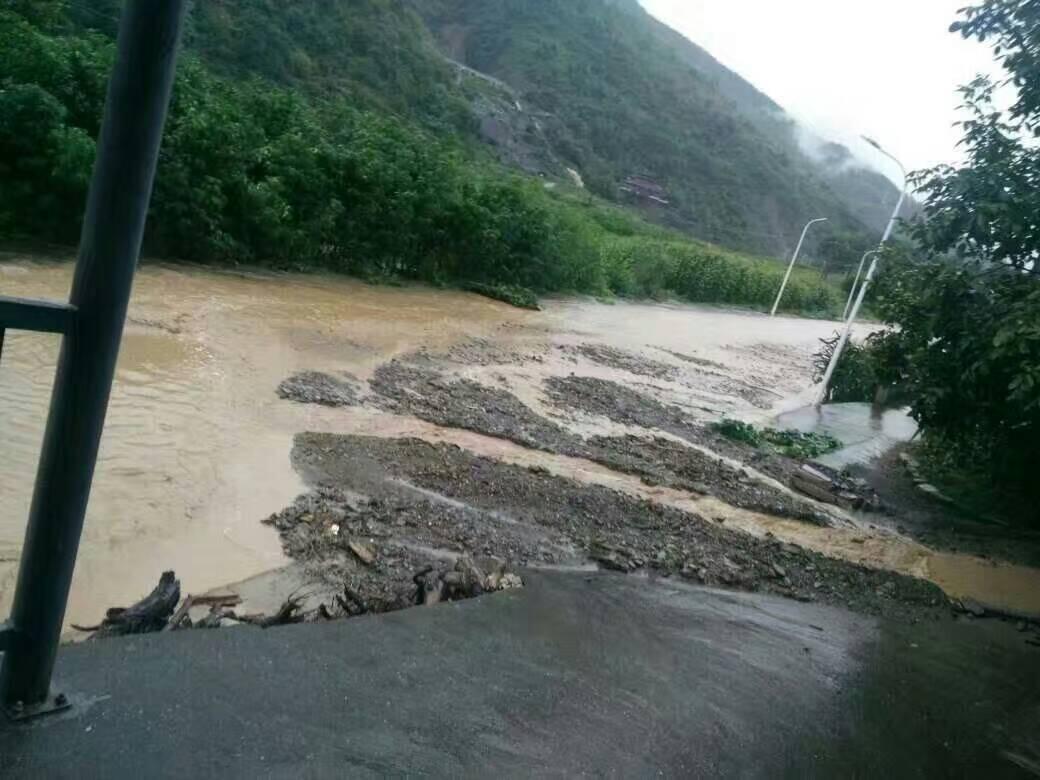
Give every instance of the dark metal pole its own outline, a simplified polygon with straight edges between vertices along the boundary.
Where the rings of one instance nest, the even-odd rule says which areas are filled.
[[[70,300],[77,312],[63,339],[11,617],[12,634],[0,674],[0,705],[16,712],[47,702],[55,660],[132,285],[142,239],[172,86],[186,0],[127,0],[120,28],[117,59],[110,83]]]

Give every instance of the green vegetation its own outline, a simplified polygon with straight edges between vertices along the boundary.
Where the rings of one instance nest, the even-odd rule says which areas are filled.
[[[866,209],[873,213],[878,202],[894,203],[897,193],[890,183],[853,166],[820,164],[807,158],[797,141],[797,128],[775,103],[685,38],[656,21],[635,2],[606,2],[602,0],[414,0],[413,4],[453,58],[513,85],[541,122],[556,154],[568,165],[578,170],[591,190],[606,199],[618,198],[618,185],[631,174],[646,174],[666,187],[672,208],[648,210],[658,219],[717,243],[746,251],[787,254],[808,217],[829,216],[836,232],[877,241],[885,216],[866,226],[859,215]],[[842,267],[858,262],[859,257],[841,257]],[[825,233],[810,236],[810,251]],[[859,182],[860,190],[853,193],[848,182]]]
[[[455,80],[454,68],[443,59],[420,17],[403,0],[354,0],[335,2],[312,0],[209,0],[195,4],[186,36],[186,45],[217,73],[239,79],[261,77],[279,85],[295,87],[311,95],[333,95],[345,98],[353,105],[410,118],[437,132],[472,132],[474,123],[467,100]]]
[[[813,459],[841,448],[841,442],[829,435],[813,433],[803,433],[796,430],[781,431],[773,428],[759,428],[744,422],[725,418],[721,422],[713,424],[712,428],[726,438],[744,443],[756,448],[767,449],[790,457],[802,459]]]
[[[861,344],[851,340],[847,345],[833,377],[825,401],[829,403],[872,402],[880,398],[886,398],[889,404],[904,396],[908,370],[902,334],[892,331],[880,331],[870,334]],[[841,334],[836,333],[833,338],[823,340],[822,348],[814,356],[814,381],[821,382],[832,358]]]
[[[564,165],[578,170],[592,191],[611,202],[620,198],[619,185],[629,174],[646,173],[667,186],[672,207],[645,211],[653,220],[733,249],[787,255],[807,217],[826,214],[835,232],[873,242],[897,193],[885,177],[857,168],[847,149],[831,143],[825,156],[809,159],[800,147],[797,128],[772,101],[697,46],[652,18],[633,0],[349,0],[210,0],[194,4],[186,37],[188,47],[216,74],[238,80],[259,77],[314,97],[339,96],[358,108],[394,115],[443,137],[452,136],[469,146],[487,148],[481,121],[506,119],[525,152],[508,151],[500,138],[489,149],[512,165],[565,179]],[[78,23],[110,33],[120,0],[94,0],[88,10],[78,1],[72,12]],[[497,95],[498,109],[488,111],[488,96],[497,90],[478,79],[463,76],[444,55],[506,81],[512,87]],[[809,256],[827,233],[810,235]],[[842,268],[859,259],[842,255],[836,261]]]
[[[1037,443],[1040,439],[1040,229],[1036,218],[1039,208],[1040,152],[1034,138],[1040,123],[1040,66],[1040,5],[1023,0],[992,0],[964,11],[964,20],[953,27],[966,36],[991,41],[1018,91],[1018,102],[1006,113],[993,104],[994,84],[982,78],[961,89],[969,117],[963,122],[965,162],[959,166],[944,166],[916,174],[917,187],[924,194],[923,213],[910,227],[917,246],[911,257],[889,252],[875,292],[874,308],[894,329],[843,361],[849,386],[870,365],[902,379],[912,401],[912,410],[924,434],[923,451],[936,475],[974,484],[976,494],[996,496],[992,506],[1024,522],[1040,523],[1040,483],[1037,479]]]
[[[514,307],[537,311],[542,310],[537,297],[530,289],[509,285],[498,284],[493,285],[470,282],[463,284],[463,289],[479,294],[491,299],[508,303]]]
[[[148,229],[148,252],[212,263],[245,263],[294,268],[319,268],[375,279],[408,279],[466,285],[522,305],[531,305],[534,292],[577,291],[600,295],[673,295],[687,300],[765,306],[779,283],[782,265],[735,254],[653,226],[585,194],[545,188],[543,181],[511,173],[456,139],[367,104],[350,90],[306,91],[245,75],[253,69],[246,63],[239,74],[219,75],[202,59],[189,53],[182,59],[160,162]],[[77,236],[114,47],[109,31],[89,29],[69,21],[59,0],[43,4],[6,1],[0,10],[0,235],[72,243]],[[809,272],[800,274],[786,300],[791,310],[821,311],[838,307],[838,293]],[[220,8],[217,2],[194,21],[196,34]],[[393,2],[360,4],[374,13]],[[250,3],[247,8],[270,10],[270,3]]]

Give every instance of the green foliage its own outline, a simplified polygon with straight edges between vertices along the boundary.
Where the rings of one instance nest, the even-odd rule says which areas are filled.
[[[875,352],[885,370],[901,373],[912,398],[912,411],[924,434],[924,452],[945,472],[984,481],[979,492],[1002,494],[1005,504],[1016,504],[1021,520],[1039,521],[1040,482],[1035,479],[1040,421],[1040,234],[1037,223],[1040,158],[1033,136],[1040,125],[1040,93],[1037,89],[1040,55],[1040,5],[1033,0],[991,0],[964,11],[964,19],[953,27],[967,36],[992,41],[1018,92],[1018,102],[1005,114],[993,104],[994,84],[981,78],[961,89],[968,117],[962,124],[965,162],[957,166],[943,166],[916,174],[917,185],[925,195],[922,215],[910,228],[917,245],[916,257],[886,256],[873,307],[893,327],[888,353]],[[843,369],[854,375],[863,357],[854,352]]]
[[[712,426],[715,431],[732,440],[741,442],[757,448],[761,446],[763,442],[763,437],[756,427],[746,422],[726,418]]]
[[[653,19],[635,3],[616,4],[597,0],[413,0],[413,5],[456,59],[505,81],[520,92],[523,101],[536,109],[555,150],[568,164],[581,172],[590,190],[607,199],[619,198],[618,185],[631,174],[646,173],[665,186],[673,206],[664,216],[669,223],[716,243],[749,251],[785,254],[791,251],[798,232],[809,216],[828,215],[835,230],[852,234],[872,233],[844,203],[800,149],[793,126],[778,106],[693,44]],[[893,187],[886,182],[881,193],[895,202]]]
[[[876,240],[872,240],[873,237],[858,233],[830,233],[820,240],[816,253],[819,258],[828,269],[835,272],[839,271],[854,275],[862,257],[869,250],[876,248]]]
[[[995,84],[981,77],[961,89],[969,118],[960,124],[965,134],[962,144],[968,161],[960,166],[943,166],[917,173],[912,179],[924,198],[924,218],[913,223],[911,234],[930,253],[955,253],[958,257],[984,263],[1005,264],[1020,268],[1033,267],[1040,242],[1040,227],[1034,217],[1040,210],[1040,189],[1036,184],[1040,171],[1040,150],[1035,143],[1023,141],[1022,131],[1027,120],[1009,121],[993,104]]]
[[[20,16],[28,22],[42,28],[53,29],[61,27],[66,21],[67,4],[65,0],[0,0],[0,14]]]
[[[840,449],[842,445],[840,441],[828,434],[810,433],[805,433],[795,430],[782,431],[768,428],[763,430],[763,437],[766,443],[781,453],[795,458],[812,459]]]
[[[442,59],[420,18],[404,0],[352,0],[343,3],[318,0],[209,0],[195,4],[186,44],[219,73],[237,78],[263,77],[278,84],[299,87],[312,94],[337,94],[348,98],[353,105],[390,112],[415,119],[435,130],[467,130],[472,122],[468,105],[455,85],[453,68]]]
[[[501,284],[491,285],[472,282],[463,285],[463,289],[482,295],[489,298],[507,303],[515,307],[525,309],[537,311],[541,309],[537,296],[534,292],[527,288]]]
[[[1033,0],[987,0],[981,4],[963,9],[963,19],[951,25],[951,31],[958,32],[966,38],[975,38],[983,42],[991,42],[995,54],[1009,75],[1008,82],[1016,88],[1017,100],[1009,112],[1010,119],[1033,131],[1040,123],[1040,53],[1037,42],[1040,31],[1040,5]]]
[[[691,241],[586,195],[547,189],[542,181],[508,172],[454,139],[372,107],[359,108],[351,98],[337,92],[316,93],[236,74],[219,76],[203,58],[183,55],[161,153],[149,221],[148,252],[212,263],[246,263],[289,268],[320,268],[377,280],[406,279],[465,285],[521,305],[532,305],[534,295],[553,291],[676,297],[692,301],[766,306],[779,285],[782,265]],[[5,185],[0,194],[0,234],[70,242],[77,236],[113,52],[112,38],[78,23],[45,29],[12,12],[0,12],[0,169]],[[839,294],[812,276],[798,275],[786,302],[794,310],[836,309]],[[400,15],[413,19],[400,3],[372,1],[358,6],[358,14],[384,12],[386,25],[400,32]],[[213,23],[223,4],[214,2],[195,20],[196,29]],[[273,5],[255,0],[238,9],[270,17]],[[300,24],[317,36],[316,20],[300,17]],[[236,29],[228,29],[229,40],[238,44]]]
[[[770,100],[691,43],[657,22],[632,2],[615,7],[601,0],[246,0],[209,0],[193,4],[186,37],[187,48],[217,74],[239,80],[257,77],[319,97],[343,96],[356,108],[392,114],[441,135],[453,135],[477,147],[480,125],[473,109],[474,80],[461,78],[442,53],[502,78],[519,91],[529,121],[538,123],[535,143],[543,157],[578,168],[592,192],[610,201],[619,197],[618,182],[633,173],[647,171],[667,185],[676,208],[660,215],[667,223],[728,247],[787,254],[808,214],[828,213],[836,229],[863,234],[859,205],[895,197],[889,182],[857,198],[851,211],[820,169],[801,153],[790,122]],[[121,0],[97,0],[87,13],[80,2],[71,7],[79,25],[104,30],[104,19],[114,17]]]
[[[741,442],[756,448],[764,448],[791,457],[801,459],[812,459],[839,449],[842,443],[828,434],[806,433],[795,430],[787,430],[783,431],[771,428],[758,429],[754,426],[744,422],[730,419],[725,419],[712,426],[715,431],[732,440]]]
[[[949,457],[958,457],[973,468],[986,470],[991,482],[1033,490],[1035,444],[1040,428],[1040,286],[1034,276],[1007,268],[981,270],[973,265],[956,265],[940,259],[891,263],[879,283],[877,304],[884,318],[900,325],[898,339],[907,364],[906,374],[915,417],[928,436],[943,441]]]
[[[909,369],[905,340],[900,332],[889,330],[872,333],[861,344],[851,340],[846,346],[828,389],[827,403],[874,402],[880,389],[888,390],[889,403],[893,400],[892,389],[897,391],[896,398],[902,398],[906,392],[907,373]],[[840,334],[836,333],[832,338],[821,340],[823,346],[814,356],[814,381],[821,382],[833,356]]]
[[[655,298],[673,295],[692,302],[719,303],[765,308],[772,305],[786,269],[775,261],[753,258],[701,243],[655,236],[614,239],[606,250],[605,258],[612,289],[623,294]],[[788,285],[783,304],[785,310],[822,314],[839,310],[841,293],[821,280],[818,274],[798,268]]]

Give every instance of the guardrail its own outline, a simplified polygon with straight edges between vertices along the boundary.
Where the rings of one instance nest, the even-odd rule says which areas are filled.
[[[110,83],[69,304],[0,297],[0,358],[7,329],[54,333],[63,337],[10,619],[0,626],[0,647],[4,652],[0,673],[0,706],[12,719],[21,720],[70,706],[66,694],[51,692],[51,681],[133,280],[139,256],[164,124],[171,94],[186,0],[127,0],[121,21],[116,61]]]

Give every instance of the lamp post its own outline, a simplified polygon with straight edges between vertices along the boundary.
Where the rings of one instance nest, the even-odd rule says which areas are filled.
[[[842,322],[846,320],[854,298],[867,258],[873,255],[877,254],[878,250],[871,250],[866,252],[860,262],[854,282],[851,289],[847,303],[842,315]]]
[[[812,225],[828,221],[828,218],[818,218],[809,221],[803,230],[799,241],[793,255],[771,312],[771,317],[775,317],[791,275],[796,264],[808,232]]]
[[[882,238],[881,243],[875,253],[867,274],[860,289],[854,305],[827,369],[815,405],[820,406],[825,402],[830,384],[842,354],[849,341],[855,323],[871,283],[876,273],[881,250],[891,237],[908,194],[908,175],[902,163],[890,153],[883,149],[877,141],[864,136],[863,139],[898,165],[903,177],[903,185],[900,197]]]

